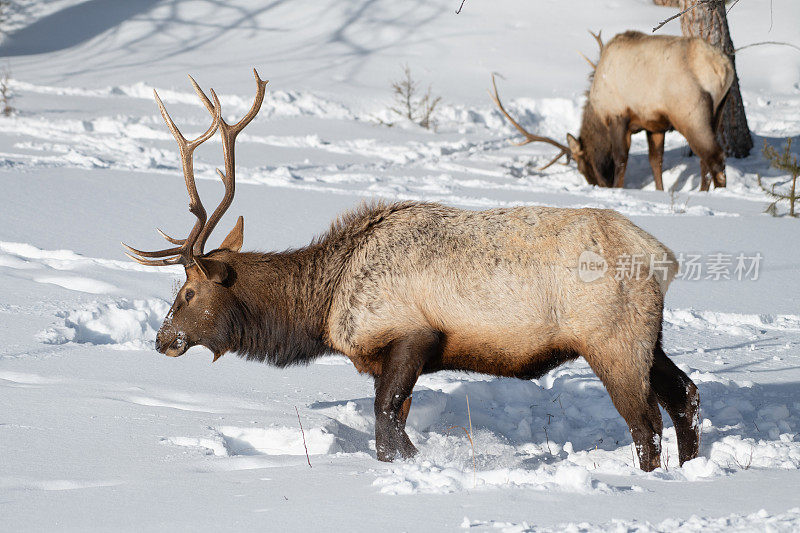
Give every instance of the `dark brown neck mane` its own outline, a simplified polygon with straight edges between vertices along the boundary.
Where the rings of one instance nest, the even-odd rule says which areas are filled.
[[[237,303],[226,310],[227,314],[220,322],[217,343],[249,360],[263,361],[281,367],[297,364],[306,364],[322,354],[333,351],[326,339],[326,324],[334,293],[338,286],[341,275],[353,252],[371,232],[373,227],[395,212],[413,206],[413,201],[387,205],[380,203],[362,207],[347,214],[333,224],[330,230],[305,248],[273,253],[214,251],[208,254],[226,262],[231,270],[229,284]]]
[[[320,244],[316,244],[307,248],[279,253],[258,253],[252,252],[233,254],[227,258],[234,276],[231,288],[237,300],[235,307],[229,312],[225,327],[229,349],[250,360],[264,361],[280,367],[307,363],[330,349],[325,342],[325,323],[332,296],[333,283],[325,283],[326,265],[320,263],[323,256]]]

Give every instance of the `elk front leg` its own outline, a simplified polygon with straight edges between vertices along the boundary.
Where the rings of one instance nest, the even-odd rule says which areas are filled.
[[[626,169],[631,140],[631,134],[628,121],[623,119],[617,119],[612,121],[609,127],[610,138],[612,149],[612,156],[614,164],[614,177],[612,186],[616,188],[623,188]]]
[[[652,132],[648,131],[647,136],[649,157],[649,161],[652,169],[656,190],[663,191],[662,171],[663,165],[664,142],[665,136],[664,132]]]
[[[376,452],[378,460],[392,462],[398,451],[403,458],[413,457],[417,452],[405,431],[405,424],[409,409],[412,390],[425,364],[440,348],[441,338],[436,332],[415,333],[395,341],[389,347],[383,362],[381,375],[375,378],[376,393],[375,402],[375,428]]]

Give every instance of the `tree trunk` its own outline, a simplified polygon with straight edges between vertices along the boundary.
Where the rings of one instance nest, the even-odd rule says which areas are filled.
[[[681,0],[653,0],[653,3],[657,5],[665,6],[670,7],[679,7],[680,5]]]
[[[690,10],[681,16],[681,26],[683,35],[700,37],[724,52],[729,58],[734,66],[734,78],[728,97],[722,105],[722,120],[716,135],[726,155],[739,158],[746,157],[753,147],[753,143],[747,121],[739,86],[739,82],[735,67],[734,49],[730,36],[724,1],[720,1],[700,5]],[[680,0],[679,9],[682,11],[698,3],[699,0]]]

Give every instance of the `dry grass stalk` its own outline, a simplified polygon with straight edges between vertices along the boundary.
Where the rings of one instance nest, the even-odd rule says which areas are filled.
[[[552,451],[549,445],[549,438],[546,426],[543,426],[544,432],[545,432],[547,448],[548,448],[548,452],[552,455]],[[548,418],[550,416],[552,416],[548,414]]]
[[[310,460],[310,458],[307,447],[304,432],[297,407],[295,406],[296,411],[302,437],[306,456],[307,458],[308,465],[311,469],[312,466]]]
[[[472,435],[472,430],[471,415],[468,398],[467,394],[466,401],[468,416],[469,430],[459,425],[453,425],[448,428],[448,432],[453,429],[459,428],[463,430],[467,437],[470,443],[471,447],[472,454],[473,472],[473,478],[474,486],[477,486],[476,461],[474,445],[474,441]]]
[[[741,463],[735,455],[733,455],[733,459],[736,464],[739,468],[743,470],[747,470],[751,467],[753,458],[754,448],[751,447],[749,457],[745,463]]]

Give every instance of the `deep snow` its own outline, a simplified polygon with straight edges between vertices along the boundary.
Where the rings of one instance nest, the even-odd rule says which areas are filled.
[[[763,214],[768,201],[755,182],[759,173],[770,183],[784,184],[788,177],[768,168],[758,148],[800,135],[800,53],[788,47],[764,46],[745,50],[736,58],[756,149],[746,160],[728,160],[728,189],[699,194],[699,165],[678,134],[668,134],[664,180],[675,193],[654,192],[643,135],[635,137],[625,191],[588,188],[573,166],[535,170],[553,154],[546,146],[510,147],[514,132],[494,110],[485,92],[492,70],[505,75],[498,85],[508,107],[528,126],[553,137],[577,130],[589,68],[575,50],[594,56],[597,47],[585,29],[646,31],[674,11],[641,0],[467,1],[460,16],[453,13],[460,2],[318,1],[273,2],[254,7],[251,2],[74,0],[16,1],[0,51],[10,71],[16,114],[0,119],[0,401],[0,530],[198,530],[265,529],[573,531],[797,530],[800,453],[800,253],[797,221]],[[699,385],[702,402],[702,456],[678,468],[674,429],[665,415],[665,467],[648,475],[637,470],[627,428],[589,367],[580,360],[531,382],[443,372],[419,379],[409,420],[409,434],[421,451],[418,458],[389,465],[374,460],[372,384],[340,356],[325,357],[306,368],[279,370],[225,356],[211,367],[211,354],[198,347],[175,361],[156,354],[151,345],[182,270],[144,267],[124,259],[118,241],[154,248],[161,245],[155,227],[180,235],[191,222],[177,152],[151,98],[155,86],[186,134],[205,129],[207,118],[184,76],[189,73],[221,94],[226,115],[240,116],[252,97],[251,66],[271,81],[262,112],[238,140],[237,198],[218,230],[222,235],[240,213],[246,217],[245,248],[276,250],[304,245],[344,210],[370,199],[425,199],[475,209],[518,204],[609,207],[618,210],[684,255],[763,255],[758,280],[686,279],[671,285],[663,327],[666,351]],[[780,39],[800,45],[800,6],[788,0],[738,2],[729,15],[735,45]],[[388,128],[389,81],[399,78],[403,64],[444,99],[434,133],[407,123]],[[214,169],[222,161],[216,138],[197,152],[198,187],[208,208],[222,195]],[[467,396],[473,425],[474,453],[461,427],[468,427]],[[301,417],[313,468],[308,467],[296,413]],[[662,32],[679,32],[675,21]]]

